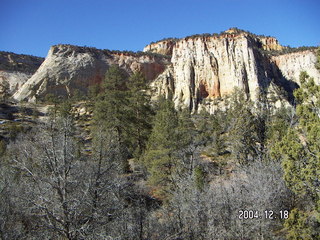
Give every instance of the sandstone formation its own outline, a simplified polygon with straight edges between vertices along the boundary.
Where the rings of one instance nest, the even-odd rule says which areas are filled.
[[[244,31],[231,29],[219,35],[199,35],[188,37],[175,41],[172,49],[171,66],[152,83],[155,93],[160,94],[171,94],[176,106],[187,106],[193,111],[204,107],[211,112],[214,111],[214,104],[210,104],[213,100],[222,98],[230,94],[236,88],[244,90],[248,97],[255,101],[260,98],[262,93],[277,93],[276,89],[288,92],[287,96],[277,96],[285,101],[290,101],[292,97],[292,92],[299,82],[299,75],[302,70],[306,71],[319,82],[320,77],[319,72],[315,69],[314,64],[316,60],[314,51],[308,51],[282,55],[276,57],[272,57],[265,52],[270,51],[280,51],[285,49],[278,42],[275,38],[262,36],[257,36]],[[164,51],[162,46],[170,46],[158,43],[161,47],[160,51]],[[156,45],[152,44],[153,52],[159,52],[154,48]]]
[[[143,52],[149,52],[161,54],[166,55],[172,55],[172,50],[177,40],[178,39],[165,39],[167,40],[163,40],[153,43],[150,44],[145,47],[144,46]]]
[[[316,57],[315,52],[310,50],[306,50],[306,51],[291,53],[281,55],[272,57],[271,59],[280,70],[284,77],[293,81],[294,81],[300,85],[299,75],[301,71],[305,71],[311,76],[314,78],[316,83],[320,85],[320,73],[314,66],[314,65],[316,61]]]
[[[280,51],[286,48],[286,47],[280,45],[277,39],[273,37],[256,35],[246,31],[235,28],[231,28],[219,34],[205,34],[189,36],[184,38],[185,39],[200,37],[211,37],[225,39],[223,38],[235,37],[241,35],[247,35],[254,39],[257,43],[257,47],[267,51],[275,50],[276,51]],[[166,55],[172,55],[173,48],[180,39],[174,38],[168,38],[155,42],[153,42],[144,47],[143,52],[149,52],[156,53]]]
[[[249,98],[255,101],[261,98],[262,94],[267,96],[276,95],[276,99],[289,103],[292,99],[292,92],[299,84],[299,75],[302,70],[308,72],[319,84],[320,80],[319,72],[313,67],[316,60],[314,49],[284,54],[288,49],[280,45],[276,39],[272,37],[260,36],[234,28],[233,28],[219,34],[206,34],[190,36],[180,39],[167,39],[147,45],[144,49],[145,53],[120,52],[67,45],[58,45],[51,47],[47,57],[35,74],[15,93],[14,98],[18,100],[31,100],[35,97],[42,97],[49,93],[60,95],[72,95],[76,89],[86,94],[89,86],[101,83],[109,66],[116,63],[129,74],[136,71],[142,71],[146,76],[152,88],[152,97],[155,98],[160,95],[173,98],[176,107],[187,107],[194,112],[204,108],[212,113],[220,102],[237,88],[242,89]],[[278,56],[273,56],[275,52]]]
[[[44,60],[43,58],[26,55],[22,55],[8,52],[0,52],[0,93],[5,87],[10,95],[14,94],[17,90],[21,88],[22,86],[32,75],[39,67]]]
[[[138,54],[122,52],[114,52],[106,50],[99,50],[94,48],[82,47],[67,45],[56,45],[51,47],[45,60],[37,71],[23,86],[13,97],[18,100],[29,100],[35,97],[42,97],[49,93],[57,95],[72,95],[76,89],[83,93],[87,92],[90,85],[100,84],[109,66],[113,64],[117,64],[129,74],[136,71],[142,71],[149,81],[155,79],[157,75],[164,71],[167,60],[159,56],[144,53]]]
[[[32,74],[15,71],[10,71],[0,70],[0,93],[3,91],[8,91],[9,94],[12,95],[19,89],[20,89],[25,82],[32,76]]]

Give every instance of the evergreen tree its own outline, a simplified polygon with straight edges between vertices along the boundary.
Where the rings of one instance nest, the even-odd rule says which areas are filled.
[[[104,91],[97,97],[94,110],[93,138],[97,137],[95,133],[99,129],[113,138],[116,146],[122,157],[119,161],[119,164],[123,167],[122,171],[128,171],[128,165],[127,158],[129,154],[128,150],[129,146],[128,137],[130,133],[131,116],[127,84],[127,77],[124,71],[116,65],[112,65],[106,73],[103,85]],[[105,146],[106,150],[110,148],[110,146]]]
[[[297,106],[296,110],[299,120],[299,124],[290,129],[287,134],[277,146],[283,159],[284,177],[287,184],[297,196],[300,204],[297,207],[296,214],[292,214],[286,223],[286,228],[288,232],[289,239],[301,239],[300,226],[304,225],[308,226],[308,236],[303,239],[316,239],[320,237],[319,233],[316,229],[320,229],[320,151],[320,86],[315,84],[313,79],[309,77],[305,71],[300,74],[301,88],[295,91],[294,95],[297,101]]]
[[[155,187],[155,193],[162,197],[167,197],[168,193],[168,189],[172,183],[171,177],[174,171],[176,159],[176,154],[178,147],[178,142],[179,142],[177,130],[178,124],[178,119],[177,112],[175,111],[173,102],[169,100],[160,99],[159,108],[155,116],[154,121],[154,125],[148,142],[146,151],[144,157],[144,163],[146,167],[149,174],[149,183]]]
[[[179,176],[186,176],[186,175],[190,176],[194,174],[195,168],[199,163],[197,155],[199,148],[203,143],[203,138],[199,136],[200,134],[196,128],[194,119],[191,117],[193,117],[188,109],[182,109],[178,114],[178,118],[177,135],[178,141],[176,144],[177,151],[176,152],[177,157],[176,166],[176,171]]]
[[[0,139],[0,156],[3,156],[6,150],[6,144],[4,140]]]
[[[139,157],[144,150],[145,150],[147,141],[150,134],[152,126],[151,127],[152,118],[154,114],[151,107],[150,102],[150,95],[147,93],[148,89],[146,80],[144,76],[141,72],[135,72],[130,78],[128,83],[129,93],[129,100],[131,116],[131,130],[129,135],[132,148],[135,156]]]
[[[225,111],[220,110],[216,110],[214,114],[210,115],[210,114],[206,112],[202,112],[196,117],[197,133],[195,136],[197,144],[201,147],[203,147],[202,154],[210,158],[218,167],[220,174],[223,167],[228,159],[230,153],[227,149],[226,138],[225,134],[228,128],[229,123],[227,119],[226,120],[227,115]]]
[[[6,103],[10,95],[10,88],[9,83],[5,82],[0,82],[0,103]]]
[[[319,71],[320,69],[320,48],[319,46],[316,53],[317,59],[315,66]]]
[[[184,149],[186,155],[192,155],[197,147],[201,144],[201,143],[197,141],[197,137],[198,133],[189,110],[188,109],[184,109],[179,112],[178,113],[178,124],[177,131],[179,142],[177,143],[179,149]]]
[[[130,114],[129,107],[128,90],[126,84],[126,76],[124,72],[116,65],[112,65],[107,71],[103,85],[104,88],[104,92],[100,94],[98,99],[95,105],[94,116],[95,124],[98,125],[103,124],[105,128],[115,132],[116,137],[118,141],[124,143],[129,130],[130,118],[129,120]]]
[[[196,166],[198,167],[194,168],[194,172],[195,184],[198,190],[203,190],[205,185],[205,177],[206,179],[205,173],[201,167],[200,166]]]
[[[135,157],[139,157],[146,147],[146,143],[151,131],[151,125],[153,113],[150,104],[150,97],[147,93],[147,84],[143,74],[138,72],[133,74],[128,80],[126,75],[117,65],[112,65],[107,72],[103,86],[104,90],[98,97],[95,106],[94,117],[96,125],[102,125],[107,129],[115,132],[115,136],[122,145],[128,149],[129,153],[134,155]]]
[[[61,102],[58,107],[57,105],[58,114],[59,116],[64,118],[68,117],[72,117],[73,118],[72,108],[72,104],[71,104],[70,100],[66,100],[62,102]]]
[[[256,117],[253,112],[254,107],[252,102],[246,99],[244,93],[238,90],[236,90],[231,97],[230,108],[228,109],[227,120],[230,124],[229,126],[228,141],[230,142],[232,153],[236,160],[240,163],[246,163],[255,159],[260,154],[259,149],[259,138],[258,134],[259,128]]]
[[[287,132],[289,127],[294,123],[294,113],[293,113],[291,108],[288,108],[282,107],[278,109],[277,109],[271,117],[267,124],[267,138],[268,140],[273,142],[274,143],[281,141],[281,139],[285,136]]]
[[[211,122],[213,117],[213,115],[210,115],[207,111],[203,110],[199,114],[195,116],[196,124],[196,128],[199,134],[198,133],[197,139],[201,144],[205,146],[211,142],[211,135],[214,130],[214,123],[212,126]]]

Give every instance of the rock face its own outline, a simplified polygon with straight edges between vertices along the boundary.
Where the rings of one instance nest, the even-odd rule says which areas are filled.
[[[177,40],[178,39],[166,39],[168,40],[163,40],[153,43],[150,44],[146,46],[143,50],[143,52],[149,52],[161,54],[166,55],[172,55],[172,51],[175,44]]]
[[[43,58],[26,55],[21,55],[13,53],[7,52],[0,52],[0,84],[1,88],[0,93],[5,87],[10,95],[14,94],[17,90],[21,88],[24,83],[31,77],[33,73],[37,70],[44,60]]]
[[[267,51],[279,51],[284,49],[275,38],[253,35],[244,31],[236,32],[231,29],[220,35],[203,35],[184,38],[174,42],[174,46],[170,46],[172,50],[171,66],[152,83],[155,94],[160,94],[171,95],[174,101],[176,106],[187,106],[194,111],[204,107],[210,112],[214,111],[214,105],[209,103],[216,99],[223,98],[231,93],[236,88],[244,90],[248,97],[255,101],[260,97],[262,93],[274,93],[274,88],[282,89],[288,92],[288,98],[283,100],[289,101],[293,90],[299,83],[299,75],[302,70],[306,71],[319,82],[320,77],[319,72],[315,69],[314,64],[316,60],[314,51],[300,52],[273,57],[264,53]],[[160,43],[161,49],[158,51],[164,51],[162,46],[168,46]],[[152,44],[153,51],[158,52],[154,48],[156,45]]]
[[[67,45],[59,45],[51,47],[47,57],[40,67],[14,95],[17,100],[29,100],[35,97],[42,97],[49,93],[60,95],[73,95],[75,90],[86,93],[89,86],[101,83],[109,66],[116,63],[129,74],[136,71],[143,71],[152,88],[152,97],[155,98],[160,95],[164,95],[173,99],[177,107],[187,107],[194,112],[204,108],[213,113],[217,107],[216,103],[220,102],[236,88],[243,90],[247,97],[255,101],[261,98],[262,94],[268,97],[275,94],[279,101],[291,102],[293,97],[292,92],[299,84],[299,75],[302,70],[306,71],[320,84],[320,76],[314,65],[316,59],[314,50],[310,50],[284,54],[288,49],[280,45],[276,39],[272,37],[260,36],[234,28],[219,34],[210,34],[196,35],[179,39],[168,39],[147,45],[144,49],[145,53],[119,52]],[[278,56],[271,55],[276,52]]]
[[[49,52],[44,62],[33,76],[15,93],[14,98],[18,100],[29,100],[37,96],[42,97],[49,93],[57,95],[72,95],[76,89],[83,93],[87,92],[89,86],[101,83],[109,66],[113,64],[117,64],[129,74],[135,71],[142,71],[149,81],[155,79],[157,75],[164,71],[167,60],[158,56],[143,53],[139,54],[120,52],[113,52],[106,50],[100,50],[93,48],[82,47],[67,45],[58,45],[50,48]]]
[[[10,95],[13,95],[17,90],[21,88],[24,83],[32,76],[32,74],[15,71],[10,71],[0,70],[0,92],[4,91],[8,91],[9,96]]]
[[[278,67],[285,78],[294,81],[300,85],[300,83],[299,76],[301,71],[306,71],[310,76],[314,77],[315,82],[320,85],[320,73],[314,66],[314,65],[316,61],[316,56],[314,51],[307,50],[307,51],[298,52],[286,54],[278,56],[271,57],[271,61]]]

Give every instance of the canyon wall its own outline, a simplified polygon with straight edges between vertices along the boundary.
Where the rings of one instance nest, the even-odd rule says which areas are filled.
[[[167,62],[166,58],[144,53],[139,54],[120,52],[114,52],[107,50],[100,50],[93,48],[73,46],[71,45],[56,45],[51,47],[45,60],[33,76],[15,93],[14,98],[18,100],[34,100],[35,97],[42,97],[50,93],[57,95],[72,95],[76,89],[85,95],[90,86],[101,83],[107,70],[111,64],[115,64],[119,66],[129,74],[136,71],[140,71],[144,73],[148,81],[150,81],[156,78],[160,73],[164,71]]]
[[[10,95],[13,95],[17,90],[21,88],[24,83],[34,74],[44,60],[43,58],[26,55],[12,53],[10,52],[0,52],[0,85],[2,90],[6,89]]]
[[[161,54],[166,55],[170,55],[171,57],[173,48],[174,47],[177,40],[178,39],[168,39],[166,40],[162,40],[154,43],[148,44],[148,45],[144,47],[143,52],[149,52]]]
[[[166,51],[171,53],[171,66],[151,84],[155,93],[160,94],[171,95],[174,101],[176,106],[187,106],[193,111],[204,108],[211,112],[214,112],[214,105],[209,103],[217,99],[221,99],[233,92],[236,87],[242,90],[248,95],[246,96],[254,101],[260,98],[262,93],[275,94],[285,91],[287,96],[277,96],[279,100],[287,102],[292,101],[292,93],[299,83],[299,75],[301,71],[307,71],[319,84],[320,76],[319,71],[315,69],[314,64],[316,60],[315,52],[311,50],[275,56],[267,55],[268,51],[281,51],[286,48],[281,46],[276,39],[272,37],[258,36],[245,32],[237,32],[230,30],[224,34],[208,36],[207,35],[188,37],[175,41],[173,45],[157,43],[161,49],[157,51],[155,43],[144,50],[152,49],[153,52],[167,52],[163,49],[166,45],[170,48]],[[275,91],[275,88],[280,89],[280,91]]]
[[[290,53],[272,57],[271,60],[279,69],[285,78],[294,81],[300,85],[300,83],[299,76],[301,71],[306,71],[310,76],[314,78],[315,82],[320,85],[320,71],[315,68],[315,64],[317,59],[316,56],[315,51],[307,50],[305,51]]]
[[[151,87],[153,100],[160,95],[164,95],[173,99],[177,107],[187,107],[193,112],[205,109],[210,112],[214,112],[217,107],[217,102],[221,102],[237,88],[244,91],[247,97],[256,102],[262,95],[267,96],[276,95],[277,101],[289,103],[293,100],[293,90],[299,86],[299,75],[301,71],[306,71],[314,78],[316,82],[320,84],[320,75],[314,66],[316,58],[314,49],[284,54],[287,48],[280,45],[276,38],[256,35],[237,29],[230,29],[220,34],[207,34],[190,36],[180,39],[167,39],[147,45],[141,53],[113,51],[67,45],[58,45],[51,47],[45,60],[34,74],[30,77],[26,83],[15,92],[14,98],[18,100],[35,100],[35,97],[43,97],[50,92],[56,95],[72,95],[76,89],[85,95],[90,86],[101,83],[109,66],[115,63],[127,72],[128,76],[136,71],[143,71]],[[279,56],[274,56],[275,51]]]

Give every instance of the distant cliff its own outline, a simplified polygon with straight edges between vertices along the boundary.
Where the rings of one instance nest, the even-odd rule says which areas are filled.
[[[146,76],[152,88],[152,97],[155,98],[160,95],[165,95],[173,98],[176,106],[187,107],[194,111],[204,108],[212,113],[217,107],[216,102],[224,98],[237,88],[243,89],[248,98],[256,101],[263,95],[267,97],[275,94],[278,101],[292,102],[292,92],[299,84],[299,75],[302,70],[306,71],[320,84],[320,73],[315,69],[314,64],[316,60],[315,51],[311,49],[290,53],[289,49],[280,45],[276,38],[257,35],[239,29],[233,28],[219,34],[206,34],[190,36],[180,39],[166,39],[148,45],[144,48],[144,52],[135,53],[131,52],[120,52],[68,45],[58,45],[51,47],[45,60],[39,68],[27,82],[15,93],[14,98],[18,100],[32,100],[35,96],[42,97],[49,93],[60,95],[72,95],[75,90],[86,93],[89,86],[100,83],[104,77],[105,73],[110,65],[117,64],[129,74],[135,71],[142,71]]]
[[[166,40],[149,45],[144,49],[147,51],[167,53],[171,55],[171,66],[151,84],[153,85],[155,94],[163,94],[167,95],[171,94],[176,105],[187,106],[196,111],[199,107],[204,107],[210,111],[214,111],[214,105],[209,101],[229,95],[236,87],[244,90],[248,97],[256,101],[263,94],[277,94],[276,88],[281,90],[277,92],[287,92],[286,96],[278,96],[281,100],[288,101],[292,100],[292,92],[299,82],[299,75],[302,70],[306,71],[320,83],[320,73],[315,69],[314,64],[316,60],[315,52],[311,50],[275,56],[269,55],[267,51],[276,51],[280,52],[287,49],[280,45],[276,39],[272,37],[258,36],[244,31],[231,29],[219,35],[196,35],[173,41]]]
[[[9,52],[0,52],[0,86],[9,88],[9,93],[12,94],[16,91],[21,88],[24,83],[35,73],[44,60],[44,58],[36,57],[27,55],[17,54]]]
[[[271,62],[275,64],[279,69],[283,75],[284,78],[292,80],[300,85],[299,75],[301,71],[307,71],[310,76],[314,77],[316,83],[320,85],[320,73],[315,67],[316,58],[315,51],[309,50],[303,50],[305,51],[294,52],[271,57]]]
[[[107,70],[110,65],[114,64],[118,65],[122,68],[129,74],[136,71],[140,71],[144,73],[148,81],[154,80],[159,74],[163,72],[169,62],[166,57],[161,56],[157,54],[123,52],[104,50],[100,50],[93,48],[68,45],[56,45],[51,47],[45,60],[35,74],[15,93],[14,98],[18,100],[29,100],[36,96],[42,97],[49,93],[60,95],[72,95],[76,89],[86,95],[89,86],[101,83]]]

